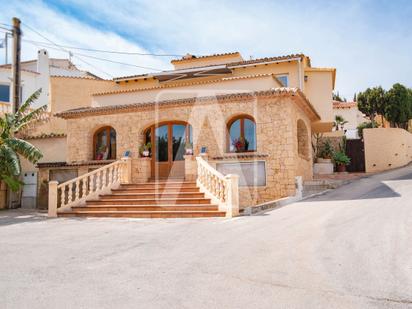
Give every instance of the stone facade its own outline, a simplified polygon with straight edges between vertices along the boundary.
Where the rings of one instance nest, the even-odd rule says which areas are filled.
[[[222,101],[211,99],[193,103],[175,105],[171,104],[166,106],[158,105],[131,111],[116,110],[99,115],[81,115],[67,118],[67,140],[68,146],[67,159],[68,163],[88,161],[93,159],[93,138],[95,131],[104,126],[111,126],[116,130],[117,160],[126,151],[130,151],[132,159],[132,182],[144,182],[150,177],[150,159],[139,157],[138,150],[144,139],[144,130],[154,124],[169,121],[182,121],[191,125],[193,130],[193,140],[194,156],[199,155],[201,148],[206,146],[210,163],[252,161],[256,160],[265,161],[266,171],[266,185],[257,187],[240,187],[240,194],[241,208],[295,194],[295,176],[304,176],[307,180],[312,174],[312,162],[311,151],[307,151],[304,156],[298,154],[298,139],[304,139],[309,140],[311,132],[311,121],[309,113],[302,108],[299,97],[290,95],[280,95],[264,97],[239,97],[234,99]],[[252,117],[256,124],[256,133],[257,151],[252,153],[245,153],[245,159],[239,154],[227,153],[227,124],[230,120],[239,115],[246,115]],[[188,178],[196,178],[196,161],[189,156],[185,156],[185,162],[186,174]],[[306,128],[306,137],[298,132],[298,122]]]

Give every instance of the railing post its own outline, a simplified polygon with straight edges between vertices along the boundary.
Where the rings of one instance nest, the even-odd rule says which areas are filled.
[[[123,163],[121,179],[121,183],[125,183],[126,184],[131,183],[132,179],[132,162],[130,157],[124,157],[121,159]]]
[[[58,195],[58,182],[56,181],[49,181],[48,204],[48,217],[57,217],[57,213]]]
[[[239,214],[239,176],[235,174],[231,174],[224,176],[227,181],[227,190],[226,207],[227,207],[226,211],[226,215],[227,217],[231,217],[238,216]]]

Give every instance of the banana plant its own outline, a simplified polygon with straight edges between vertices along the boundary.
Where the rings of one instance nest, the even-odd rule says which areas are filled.
[[[25,158],[33,164],[37,163],[42,157],[42,152],[30,143],[18,137],[18,132],[26,128],[31,122],[36,121],[41,114],[47,109],[47,105],[31,110],[30,107],[39,97],[41,93],[41,89],[39,89],[30,96],[19,108],[16,113],[7,113],[0,117],[0,181],[4,181],[12,191],[18,191],[22,183],[19,179],[21,172],[21,167],[20,156]]]

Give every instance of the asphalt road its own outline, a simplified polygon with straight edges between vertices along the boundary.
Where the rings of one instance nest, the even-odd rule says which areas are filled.
[[[154,220],[46,218],[34,213],[0,211],[0,308],[252,308],[412,308],[412,166],[359,180],[321,196],[273,210],[262,215],[230,219],[186,219]]]

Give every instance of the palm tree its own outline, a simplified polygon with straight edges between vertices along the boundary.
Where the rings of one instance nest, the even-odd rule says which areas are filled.
[[[341,129],[343,129],[344,125],[349,122],[347,121],[340,115],[336,115],[335,118],[334,126],[336,130],[337,131]]]
[[[36,120],[46,109],[47,105],[41,107],[30,111],[30,107],[33,102],[38,99],[42,89],[39,89],[28,98],[19,108],[15,114],[5,114],[0,117],[0,181],[4,181],[13,191],[17,191],[20,187],[22,183],[19,179],[21,172],[21,165],[19,155],[25,158],[33,164],[42,158],[42,153],[34,146],[25,140],[18,138],[18,132],[26,127],[32,122]]]

